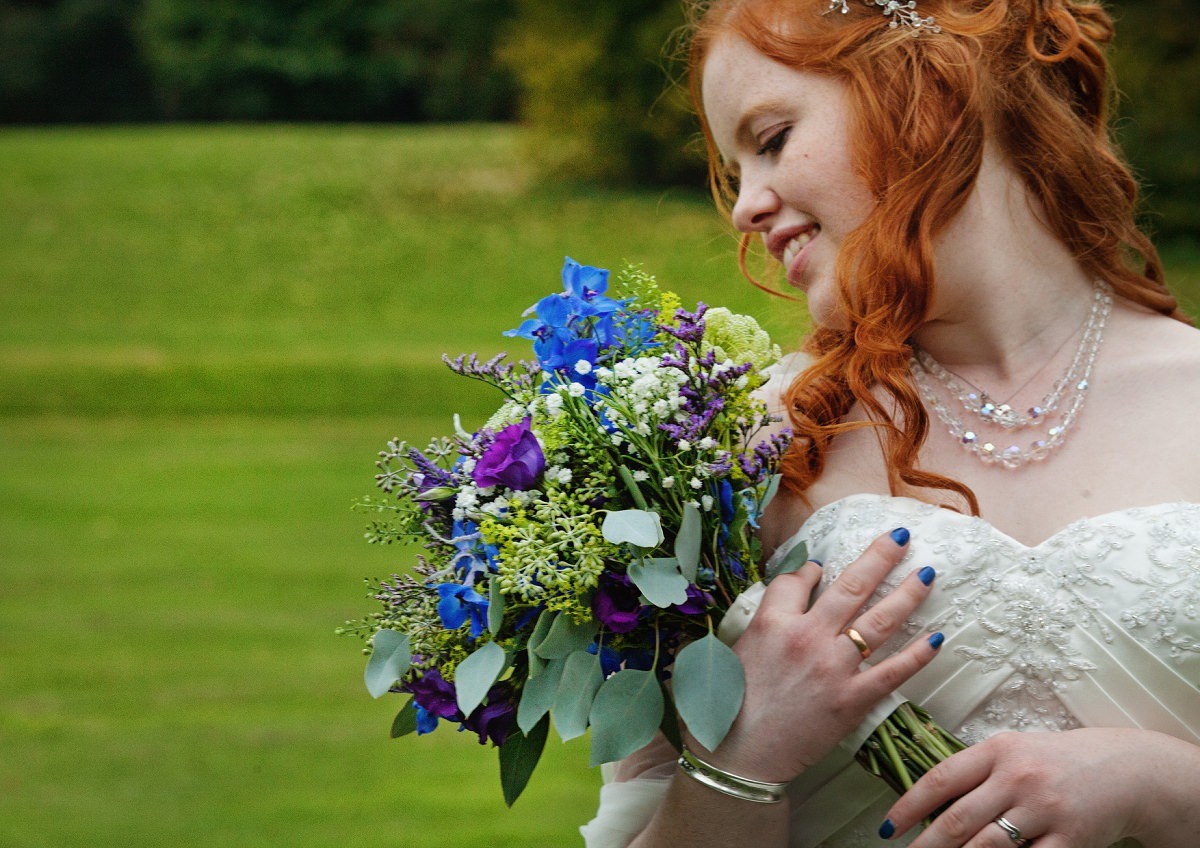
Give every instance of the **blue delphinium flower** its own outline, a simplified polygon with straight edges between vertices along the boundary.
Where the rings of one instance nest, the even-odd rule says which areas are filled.
[[[443,626],[447,629],[456,630],[470,618],[471,638],[477,638],[487,627],[488,601],[471,587],[453,583],[444,583],[436,586],[440,598],[437,607]]]
[[[582,265],[567,257],[562,272],[564,292],[545,296],[525,314],[535,313],[537,318],[528,318],[518,328],[504,332],[505,336],[532,339],[535,354],[544,369],[551,371],[573,368],[581,359],[594,364],[599,351],[612,345],[615,341],[614,316],[622,306],[621,302],[605,296],[609,274],[608,270]]]
[[[498,550],[495,545],[485,543],[476,522],[469,520],[455,520],[453,525],[451,542],[455,545],[456,552],[450,564],[462,574],[462,583],[466,586],[473,586],[478,578],[482,575],[496,571],[495,559],[498,555]]]

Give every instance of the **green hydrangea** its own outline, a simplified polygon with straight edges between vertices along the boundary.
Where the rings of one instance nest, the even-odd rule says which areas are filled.
[[[779,360],[782,355],[781,347],[772,343],[768,334],[752,316],[734,313],[723,307],[708,308],[704,316],[706,327],[704,338],[704,347],[713,349],[719,361],[729,359],[736,363],[751,362],[756,370],[762,370]]]

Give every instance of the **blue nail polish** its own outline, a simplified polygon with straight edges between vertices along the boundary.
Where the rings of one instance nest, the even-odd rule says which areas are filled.
[[[936,650],[940,648],[944,642],[945,638],[943,632],[936,632],[930,636],[928,640],[931,647]]]
[[[887,818],[880,827],[878,833],[881,839],[890,839],[895,832],[895,827],[891,820]]]
[[[819,567],[824,567],[823,562],[814,558],[813,558],[809,560],[809,561],[815,564]]]
[[[905,528],[901,527],[894,530],[890,533],[890,536],[895,543],[900,546],[903,546],[908,543],[910,536],[909,531]]]
[[[931,585],[936,575],[936,571],[933,567],[927,566],[921,569],[918,573],[919,580],[926,586]]]

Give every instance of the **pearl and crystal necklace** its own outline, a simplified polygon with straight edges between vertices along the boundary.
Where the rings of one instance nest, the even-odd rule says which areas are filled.
[[[939,363],[926,351],[914,345],[909,369],[926,404],[933,409],[956,441],[986,464],[997,464],[1009,469],[1019,468],[1032,461],[1040,461],[1064,442],[1067,433],[1076,421],[1084,403],[1093,366],[1103,338],[1104,329],[1112,307],[1111,288],[1102,281],[1097,281],[1090,311],[1080,342],[1068,367],[1040,402],[1023,413],[1012,408],[1007,402],[997,403],[984,391],[962,378],[970,386],[965,390],[954,374]],[[979,423],[971,426],[962,422],[940,398],[933,386],[935,380]],[[1001,447],[997,441],[1009,441],[1012,431],[1026,430],[1039,431],[1044,427],[1049,428],[1024,444],[1010,443]],[[993,441],[975,430],[981,427],[998,427],[1005,435]]]

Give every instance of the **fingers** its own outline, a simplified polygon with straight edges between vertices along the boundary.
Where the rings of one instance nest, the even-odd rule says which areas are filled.
[[[925,566],[909,575],[897,588],[880,600],[867,611],[852,621],[850,625],[858,632],[872,650],[879,648],[898,630],[930,593],[936,574],[932,567]]]
[[[862,672],[852,679],[850,684],[854,689],[854,695],[865,703],[872,704],[894,691],[930,663],[938,654],[945,637],[938,632],[916,641],[897,653],[871,666],[864,666]]]
[[[862,607],[878,586],[900,561],[907,549],[909,534],[905,528],[899,528],[876,539],[859,558],[842,572],[811,610],[812,615],[836,632],[843,630]],[[874,648],[879,643],[871,643]]]
[[[789,617],[808,609],[812,601],[812,595],[822,579],[823,569],[819,561],[809,560],[799,569],[794,572],[780,575],[771,581],[762,599],[759,618],[765,612],[768,617],[777,610],[784,616]]]
[[[955,802],[938,817],[921,838],[929,837],[921,847],[947,844],[962,845],[1000,812],[1010,807],[1009,799],[992,796],[990,808],[984,809],[976,789],[987,780],[996,763],[989,744],[982,743],[955,754],[929,771],[891,807],[885,825],[891,824],[891,831],[896,835],[903,834],[945,805]],[[972,827],[969,834],[961,834]],[[952,840],[962,836],[958,843]]]

